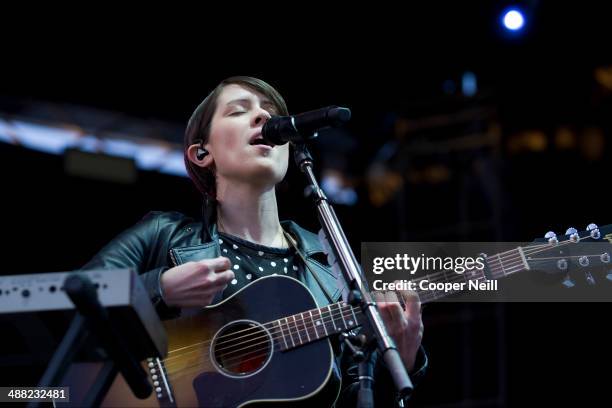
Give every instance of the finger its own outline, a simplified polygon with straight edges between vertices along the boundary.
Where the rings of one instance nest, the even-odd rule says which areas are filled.
[[[386,322],[393,325],[395,330],[400,330],[406,326],[407,322],[403,314],[401,307],[398,303],[393,303],[383,302],[378,304],[379,312],[380,310],[381,315]]]
[[[408,290],[401,291],[397,291],[397,295],[400,297],[402,305],[406,315],[411,316],[420,313],[421,305],[420,299],[417,292]]]
[[[398,292],[402,297],[405,302],[416,302],[420,303],[420,298],[418,294],[418,292],[411,290],[401,290],[403,291],[398,291]]]
[[[397,290],[395,291],[398,297],[400,303],[404,304],[404,303],[416,300],[419,300],[419,296],[417,291],[412,290]],[[398,285],[402,283],[400,280],[396,280],[393,282],[397,285]],[[396,286],[399,287],[401,286]]]
[[[235,275],[233,271],[231,270],[223,270],[225,271],[220,271],[211,276],[211,282],[213,282],[215,286],[216,285],[225,285],[232,281],[234,278],[235,280]]]
[[[384,302],[377,302],[377,306],[380,314],[383,319],[387,324],[392,323],[393,318],[389,310],[388,309],[388,304]]]
[[[406,299],[406,304],[405,315],[410,318],[418,316],[420,317],[421,315],[421,304],[419,299],[417,295],[416,297],[412,297],[407,300]]]
[[[403,314],[403,311],[399,303],[395,302],[391,303],[388,303],[387,305],[388,312],[393,322],[399,323],[403,326],[407,323],[405,318]]]
[[[200,262],[201,265],[206,265],[209,269],[209,270],[214,272],[225,271],[231,267],[231,263],[229,259],[225,257],[219,257],[215,258],[202,260]]]
[[[393,317],[390,313],[389,309],[390,305],[397,301],[396,295],[391,291],[377,291],[373,293],[373,297],[377,304],[380,311],[384,314],[386,318],[390,319]]]
[[[232,263],[230,259],[226,257],[220,257],[214,259],[219,259],[219,266],[214,268],[215,273],[216,272],[220,272],[231,268],[232,267]]]
[[[403,296],[402,295],[401,291],[392,291],[388,292],[386,297],[386,301],[389,302],[393,303],[399,306],[399,308],[403,313],[406,309],[406,303]]]

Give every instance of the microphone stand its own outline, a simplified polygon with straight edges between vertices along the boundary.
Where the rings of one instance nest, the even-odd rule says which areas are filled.
[[[310,194],[316,204],[320,223],[351,292],[354,306],[359,305],[366,317],[377,346],[389,371],[401,399],[410,395],[413,389],[413,385],[394,342],[388,333],[376,305],[371,296],[367,283],[363,277],[360,265],[357,261],[333,209],[324,193],[319,186],[313,171],[313,159],[304,143],[294,143],[294,159],[298,167],[306,176],[310,185]]]

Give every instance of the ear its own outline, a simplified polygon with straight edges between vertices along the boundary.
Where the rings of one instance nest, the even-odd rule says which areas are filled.
[[[197,144],[193,144],[188,147],[187,152],[187,156],[189,161],[200,167],[205,168],[209,167],[215,162],[210,153],[206,155],[201,159],[197,159],[197,152],[200,145],[199,143]],[[207,148],[207,144],[203,147]]]

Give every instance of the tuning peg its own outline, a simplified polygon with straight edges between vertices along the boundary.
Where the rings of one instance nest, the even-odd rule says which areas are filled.
[[[586,231],[590,232],[590,234],[591,238],[596,239],[600,239],[601,235],[599,229],[597,225],[593,223],[591,223],[586,227]]]
[[[595,285],[596,283],[594,278],[590,272],[586,272],[586,277],[587,283],[591,285]]]
[[[581,256],[578,261],[579,261],[579,263],[582,267],[586,267],[590,265],[589,264],[590,262],[588,257],[586,256]]]
[[[604,263],[610,263],[610,255],[606,252],[607,253],[603,253],[600,257],[601,262]]]
[[[559,259],[557,262],[557,266],[560,270],[564,271],[568,269],[568,264],[567,260],[563,259]]]
[[[569,237],[570,241],[575,242],[577,242],[579,239],[578,231],[575,228],[571,227],[569,228],[568,228],[565,234],[570,236]]]
[[[571,280],[571,279],[568,274],[565,279],[562,281],[562,285],[563,285],[567,288],[571,288],[575,286],[575,282]]]
[[[550,231],[545,234],[544,238],[548,240],[549,243],[553,244],[557,244],[558,242],[558,240],[556,234],[552,231]]]

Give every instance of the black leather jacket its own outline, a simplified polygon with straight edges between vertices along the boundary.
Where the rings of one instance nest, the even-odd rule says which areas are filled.
[[[160,275],[170,268],[187,262],[217,257],[221,254],[215,223],[206,221],[211,218],[205,216],[203,221],[197,221],[177,212],[150,212],[138,223],[120,234],[95,255],[82,269],[133,268],[138,271],[157,311],[162,319],[177,317],[180,313],[180,309],[168,307],[165,303],[160,285]],[[298,274],[299,278],[311,292],[320,307],[338,301],[341,296],[340,286],[325,261],[326,257],[316,235],[300,227],[292,221],[282,221],[281,226],[297,240],[298,247],[305,257],[307,265],[306,271],[302,266]],[[336,407],[354,407],[358,382],[357,366],[347,354],[342,351],[342,347],[336,347],[338,353],[336,373],[342,377],[342,393]],[[376,382],[374,392],[376,406],[383,407],[393,406],[394,392],[392,382],[379,362],[376,368]],[[410,375],[414,383],[424,374],[427,364],[427,358],[422,348],[417,356],[416,371]],[[221,300],[221,293],[212,301],[215,303]]]

